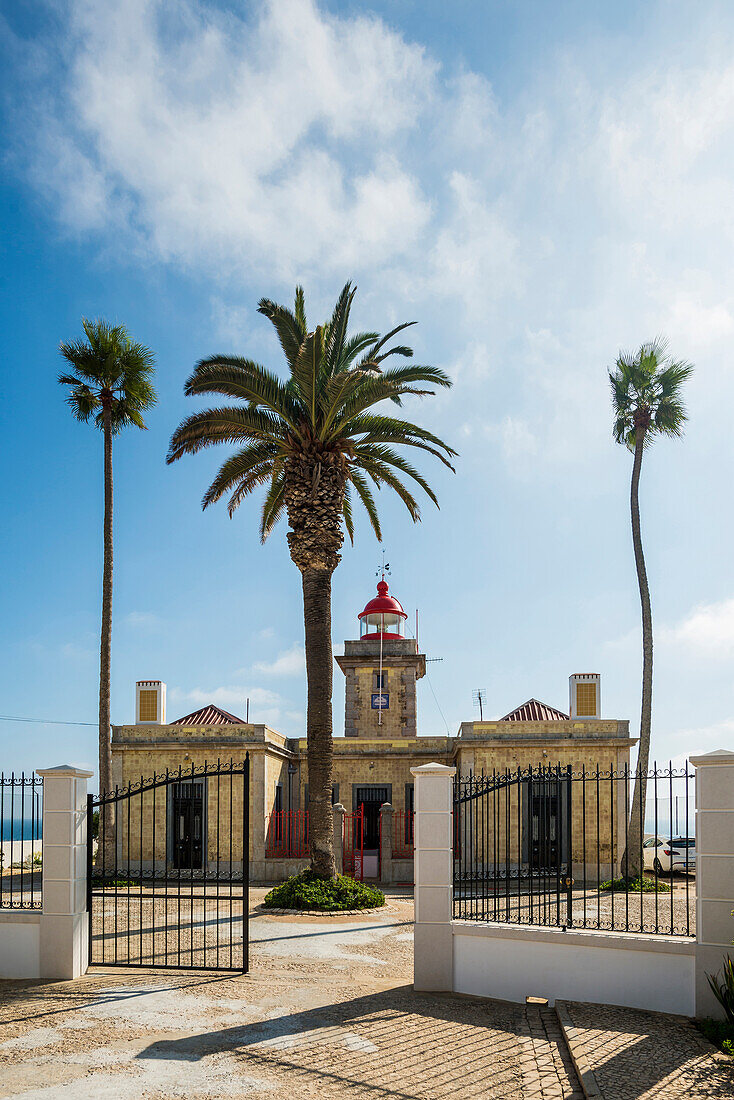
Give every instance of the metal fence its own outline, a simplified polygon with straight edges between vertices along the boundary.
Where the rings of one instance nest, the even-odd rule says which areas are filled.
[[[285,810],[271,813],[267,821],[266,842],[266,858],[303,858],[309,856],[309,812],[298,810]]]
[[[25,909],[40,909],[42,905],[42,807],[43,781],[41,777],[1,773],[0,778],[0,908]]]
[[[556,766],[456,778],[454,800],[454,917],[459,919],[689,936],[695,934],[695,842],[691,826],[694,811],[693,770],[655,767],[646,775],[646,810],[630,820],[636,774],[628,770],[581,770]]]
[[[412,811],[406,811],[396,810],[393,815],[392,858],[396,860],[410,860],[414,858],[414,815]]]

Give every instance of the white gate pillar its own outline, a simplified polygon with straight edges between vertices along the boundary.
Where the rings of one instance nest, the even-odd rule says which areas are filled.
[[[452,903],[453,897],[452,815],[453,807],[453,780],[457,769],[434,762],[410,769],[415,781],[414,851],[415,899],[414,966],[414,989],[428,991],[451,991],[453,987]]]
[[[43,819],[42,912],[40,930],[40,977],[52,979],[74,979],[87,971],[88,959],[87,867],[87,829],[92,825],[87,820],[87,781],[92,772],[66,765],[37,771],[43,779]]]
[[[696,771],[696,1017],[724,1018],[723,1009],[712,993],[706,974],[719,975],[726,955],[734,956],[734,920],[731,913],[734,908],[734,752],[720,750],[689,758]]]

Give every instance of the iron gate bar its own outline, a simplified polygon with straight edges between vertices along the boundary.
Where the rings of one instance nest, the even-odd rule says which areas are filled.
[[[249,752],[241,764],[207,764],[158,775],[88,800],[90,820],[96,806],[101,807],[98,852],[99,876],[95,878],[91,829],[88,834],[87,866],[88,870],[87,903],[89,914],[89,962],[94,965],[246,972],[249,964]],[[241,872],[235,869],[234,833],[236,828],[234,790],[236,780],[242,789],[241,834]],[[212,875],[209,845],[209,808],[216,790],[216,871]],[[114,868],[108,866],[111,856],[105,808],[115,807]],[[229,863],[226,875],[221,868],[221,840],[229,847]],[[222,807],[221,777],[229,778],[229,795]],[[160,813],[157,803],[160,790],[166,791],[165,813]],[[163,822],[163,868],[159,872],[161,818]],[[146,826],[150,824],[150,859],[146,859]],[[113,960],[108,959],[106,939],[113,938]],[[207,931],[213,926],[216,934],[213,943],[207,944]],[[235,931],[241,923],[241,934],[235,943]],[[235,945],[241,952],[241,964],[235,955]],[[95,916],[102,932],[96,937]],[[223,838],[223,815],[228,828]],[[234,910],[241,904],[241,918]]]
[[[672,839],[690,829],[691,783],[695,778],[691,768],[674,769],[671,761],[664,770],[656,766],[640,777],[625,764],[620,770],[579,767],[558,764],[539,768],[457,777],[454,786],[454,916],[466,918],[688,936],[692,927],[690,875],[673,891],[672,865],[662,872],[658,863],[647,873],[648,891],[643,894],[623,882],[621,891],[602,887],[601,879],[620,875],[620,862],[630,842],[632,783],[640,781],[650,786],[647,820],[653,825],[656,837],[665,826],[662,808],[667,797],[670,828],[663,838]],[[692,872],[692,840],[682,853],[676,867]],[[644,816],[640,805],[640,849],[629,854],[643,865]],[[685,814],[686,829],[677,828],[681,808]],[[683,794],[674,796],[679,783]]]

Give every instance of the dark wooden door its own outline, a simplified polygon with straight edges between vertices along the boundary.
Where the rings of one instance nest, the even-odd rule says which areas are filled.
[[[177,869],[199,870],[203,865],[203,783],[179,783],[173,789],[172,823],[173,831],[173,866]]]
[[[561,837],[560,832],[560,800],[558,792],[548,789],[552,784],[540,783],[532,786],[531,805],[531,865],[533,869],[553,870],[559,866]]]
[[[380,836],[379,831],[379,812],[382,805],[389,800],[389,792],[387,787],[358,787],[356,793],[356,806],[364,805],[364,851],[379,849]]]

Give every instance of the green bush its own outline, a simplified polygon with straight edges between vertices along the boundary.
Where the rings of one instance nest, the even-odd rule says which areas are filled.
[[[622,877],[614,880],[608,880],[600,884],[600,889],[604,891],[635,892],[670,892],[671,888],[668,884],[658,880],[656,885],[655,879],[640,878],[632,879],[627,879]]]
[[[697,1027],[708,1040],[725,1054],[734,1056],[734,1026],[725,1020],[715,1020],[711,1018],[697,1020]]]
[[[722,969],[721,979],[714,975],[706,975],[712,991],[724,1010],[730,1028],[734,1033],[734,960],[728,955]]]
[[[333,880],[325,880],[318,877],[311,870],[306,870],[276,886],[267,894],[263,902],[264,907],[308,910],[329,911],[376,908],[385,904],[385,896],[380,890],[342,875]]]

